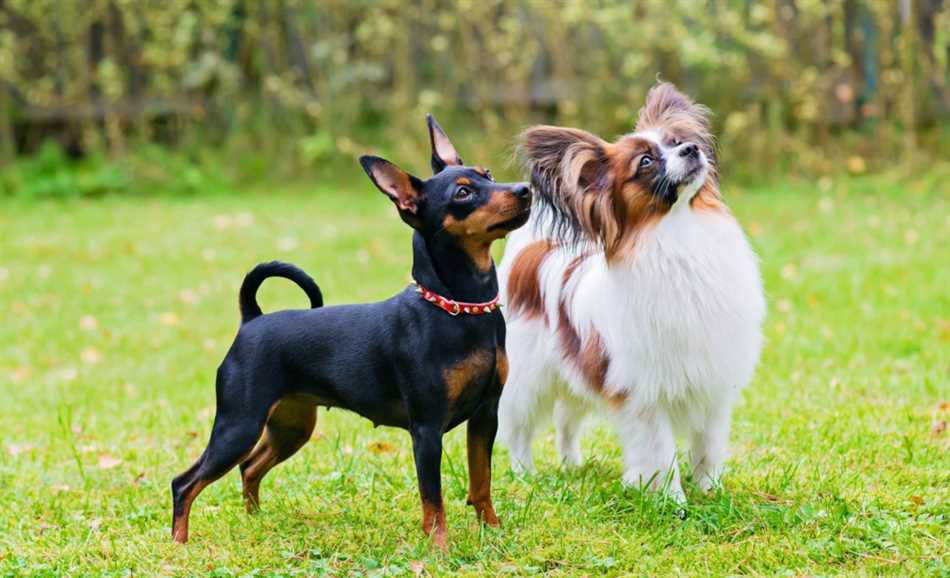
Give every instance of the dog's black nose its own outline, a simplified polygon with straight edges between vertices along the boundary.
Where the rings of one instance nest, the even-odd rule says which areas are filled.
[[[529,184],[522,184],[515,186],[512,190],[512,194],[516,197],[523,200],[530,198],[531,194],[531,190]]]
[[[679,156],[684,157],[697,157],[699,152],[698,147],[696,144],[689,143],[682,146],[679,152]]]

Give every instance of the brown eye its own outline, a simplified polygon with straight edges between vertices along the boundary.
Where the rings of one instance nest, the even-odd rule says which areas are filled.
[[[457,189],[452,198],[457,201],[465,201],[471,198],[473,194],[469,188],[462,186]]]
[[[487,179],[494,182],[494,179],[492,173],[490,169],[485,169],[485,175]]]
[[[644,155],[639,162],[638,168],[645,168],[651,166],[654,162],[652,157],[649,155]]]
[[[671,141],[671,145],[669,146],[676,147],[683,143],[682,142],[680,139],[674,137]]]

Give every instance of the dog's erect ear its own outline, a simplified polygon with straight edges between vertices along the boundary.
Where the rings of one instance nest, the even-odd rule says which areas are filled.
[[[418,209],[423,201],[423,184],[421,180],[404,171],[394,164],[377,156],[364,155],[359,158],[360,163],[370,178],[380,191],[387,195],[394,203],[403,219],[412,226],[418,221],[417,216]]]
[[[463,164],[462,160],[446,134],[431,114],[427,114],[427,121],[429,132],[432,151],[431,164],[434,175],[441,172],[445,167],[451,165],[460,166]]]

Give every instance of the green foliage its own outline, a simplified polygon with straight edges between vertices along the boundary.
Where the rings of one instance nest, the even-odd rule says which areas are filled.
[[[18,162],[15,166],[0,173],[0,193],[11,194],[28,198],[42,198],[46,197],[59,198],[77,196],[98,196],[108,193],[120,193],[129,190],[130,182],[128,174],[117,166],[106,161],[100,157],[92,157],[82,161],[70,162],[60,148],[52,142],[47,142],[36,155]]]
[[[386,148],[402,158],[413,158],[425,140],[418,135],[420,119],[429,110],[479,136],[480,157],[508,150],[513,135],[526,124],[541,121],[583,126],[610,136],[629,130],[646,91],[658,76],[675,82],[713,109],[727,166],[759,172],[798,170],[807,175],[832,173],[855,156],[872,167],[881,159],[946,155],[948,142],[929,136],[950,114],[948,30],[950,7],[945,3],[883,0],[793,0],[765,3],[742,0],[619,0],[530,2],[521,0],[306,1],[176,0],[171,2],[10,0],[0,6],[0,95],[0,143],[16,133],[25,150],[51,131],[81,149],[121,155],[138,142],[201,142],[217,148],[224,142],[255,150],[277,168],[293,173],[318,169],[370,147]]]
[[[17,161],[0,172],[0,198],[7,196],[35,199],[79,197],[90,198],[113,194],[136,194],[170,193],[187,194],[215,192],[227,187],[230,181],[224,160],[218,157],[191,158],[185,154],[154,145],[141,146],[135,153],[113,158],[103,154],[94,154],[78,159],[70,159],[58,145],[50,141],[44,144],[36,154]]]
[[[465,428],[447,434],[443,477],[452,550],[443,557],[423,539],[410,440],[403,431],[378,427],[343,410],[318,411],[317,437],[263,481],[261,513],[250,518],[243,509],[239,479],[234,471],[201,494],[192,511],[191,542],[183,547],[170,542],[170,480],[194,461],[206,443],[214,415],[214,373],[238,329],[237,292],[243,273],[259,261],[281,258],[299,264],[316,278],[331,304],[386,299],[408,282],[410,234],[387,200],[365,179],[231,195],[155,197],[140,203],[137,190],[101,199],[6,200],[0,207],[0,420],[4,425],[0,441],[0,575],[57,576],[238,576],[527,575],[576,576],[841,575],[948,576],[950,521],[948,444],[950,352],[950,238],[949,166],[942,162],[925,172],[781,182],[742,189],[727,180],[723,190],[760,256],[770,307],[763,360],[735,415],[730,468],[723,491],[704,495],[691,485],[685,517],[669,504],[620,486],[621,452],[609,428],[597,424],[582,440],[587,463],[577,471],[559,470],[552,431],[544,432],[536,446],[539,472],[527,477],[512,475],[504,447],[494,452],[493,496],[503,527],[480,528],[466,503]],[[272,279],[261,288],[264,311],[306,306],[306,299],[292,283]],[[495,166],[499,179],[514,175]]]

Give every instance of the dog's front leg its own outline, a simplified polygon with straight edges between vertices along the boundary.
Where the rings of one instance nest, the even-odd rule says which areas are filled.
[[[467,426],[467,446],[469,477],[469,491],[467,503],[474,506],[477,518],[491,526],[498,526],[499,524],[491,499],[491,462],[493,445],[498,425],[497,409],[498,405],[498,399],[494,399],[485,401],[480,409],[469,420]]]
[[[423,521],[422,526],[425,533],[431,535],[436,546],[443,550],[447,550],[447,533],[441,488],[442,431],[436,425],[419,425],[411,426],[414,455],[423,513]]]

